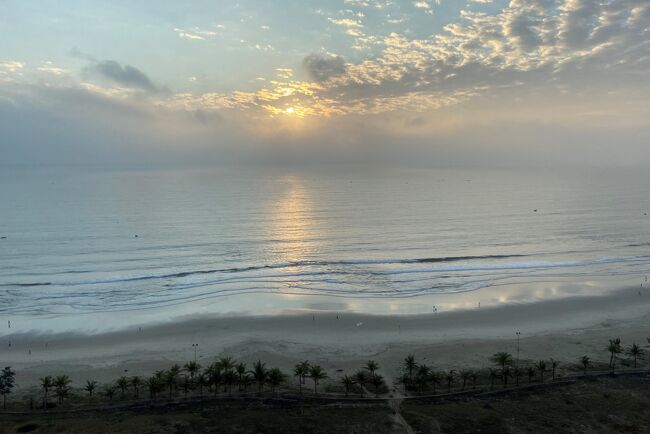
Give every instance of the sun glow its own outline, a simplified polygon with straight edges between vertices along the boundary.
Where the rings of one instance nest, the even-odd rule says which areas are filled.
[[[293,114],[295,113],[295,109],[293,107],[289,107],[285,109],[285,113],[289,114]]]

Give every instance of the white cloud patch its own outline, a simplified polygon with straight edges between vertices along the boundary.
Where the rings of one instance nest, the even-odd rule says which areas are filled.
[[[202,30],[198,28],[194,28],[190,30],[187,30],[179,28],[175,28],[173,29],[180,38],[191,40],[205,40],[209,38],[213,37],[217,35],[215,31]]]

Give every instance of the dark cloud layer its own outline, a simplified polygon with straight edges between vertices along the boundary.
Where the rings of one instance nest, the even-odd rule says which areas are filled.
[[[108,80],[123,86],[141,90],[150,93],[156,93],[164,90],[160,87],[155,85],[151,79],[143,72],[134,66],[128,65],[123,65],[116,61],[112,60],[105,60],[96,63],[86,68],[86,72],[100,76]]]
[[[340,56],[323,56],[315,53],[307,56],[303,59],[303,66],[313,80],[320,82],[325,81],[335,76],[344,74],[346,71],[345,60]]]

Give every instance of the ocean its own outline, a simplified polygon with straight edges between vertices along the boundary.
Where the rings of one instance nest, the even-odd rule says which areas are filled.
[[[650,172],[623,170],[438,170],[350,167],[343,169],[286,170],[258,168],[137,170],[0,168],[0,317],[51,330],[123,327],[202,314],[257,315],[309,311],[413,314],[511,302],[528,302],[555,297],[601,293],[632,284],[642,288],[650,271]]]

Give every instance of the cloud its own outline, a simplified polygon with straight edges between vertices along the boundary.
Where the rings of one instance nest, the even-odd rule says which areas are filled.
[[[346,18],[337,19],[329,18],[329,21],[336,25],[351,28],[356,28],[358,29],[363,27],[363,25],[357,20]]]
[[[326,38],[312,48],[320,54],[330,49],[345,55],[309,54],[302,59],[303,75],[286,67],[295,67],[295,53],[305,53],[303,44],[287,55],[278,41],[278,52],[264,57],[265,71],[251,71],[244,84],[217,84],[213,90],[209,79],[177,93],[166,92],[140,69],[111,60],[98,61],[82,53],[89,65],[85,72],[98,80],[80,83],[74,74],[37,74],[38,67],[8,60],[0,61],[0,146],[3,156],[21,154],[24,161],[36,156],[60,158],[55,149],[86,150],[89,159],[110,155],[115,142],[127,144],[120,150],[123,161],[151,158],[188,159],[201,162],[226,161],[225,155],[247,159],[379,159],[420,162],[479,161],[574,161],[632,163],[647,161],[650,73],[650,4],[645,0],[609,0],[605,3],[577,0],[511,0],[506,7],[489,12],[464,11],[437,33],[387,26],[375,32],[372,24],[374,9],[387,3],[368,0],[350,0],[345,3],[367,8],[364,21],[339,17],[331,22],[345,29],[365,33],[344,49],[339,34],[332,48]],[[94,137],[102,137],[101,151],[95,155],[88,145]],[[42,133],[30,132],[28,119],[43,127]],[[183,79],[203,72],[182,70]],[[354,47],[362,45],[371,49],[355,52]],[[24,147],[25,152],[11,151],[15,146]],[[249,79],[263,74],[267,80]]]
[[[137,89],[150,93],[159,93],[165,89],[154,84],[150,78],[143,72],[134,66],[128,65],[123,65],[116,61],[112,60],[104,60],[87,67],[85,71],[90,74],[99,76],[110,81],[128,88]]]
[[[191,30],[186,30],[179,28],[172,29],[177,33],[180,38],[192,40],[204,40],[210,37],[216,36],[216,32],[202,30],[198,28],[195,28]]]
[[[5,82],[11,82],[20,77],[22,77],[25,66],[23,62],[12,60],[0,60],[0,83]]]
[[[431,4],[433,0],[421,0],[413,2],[413,6],[418,9],[425,10],[423,11],[427,14],[432,15],[433,13],[432,5]],[[435,0],[435,4],[440,5],[440,0]]]
[[[307,56],[303,59],[303,66],[313,80],[320,82],[325,81],[333,77],[344,74],[346,71],[346,67],[344,59],[341,56],[335,55],[324,56],[314,53]]]

